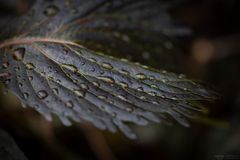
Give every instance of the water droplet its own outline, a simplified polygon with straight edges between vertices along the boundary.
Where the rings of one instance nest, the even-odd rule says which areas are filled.
[[[162,70],[162,73],[165,74],[168,72],[166,70]]]
[[[152,84],[151,87],[151,88],[158,89],[159,89],[157,85]]]
[[[19,67],[15,67],[15,71],[19,71],[21,69]]]
[[[59,8],[58,7],[54,5],[52,5],[48,6],[44,11],[44,14],[47,16],[51,16],[49,17],[54,16],[59,12]]]
[[[95,82],[92,82],[93,85],[97,87],[100,87],[100,84],[99,83],[94,81]]]
[[[146,75],[145,75],[142,73],[138,73],[137,75],[136,73],[136,78],[141,80],[145,80],[147,78]]]
[[[28,78],[30,82],[31,81],[33,80],[33,76],[29,76]]]
[[[96,63],[97,62],[95,58],[90,58],[89,60],[94,63]]]
[[[126,97],[122,95],[118,95],[117,97],[124,101],[127,101],[127,98]]]
[[[154,80],[155,80],[157,79],[153,76],[149,76],[149,79],[153,81]]]
[[[35,69],[35,65],[32,64],[32,63],[28,63],[27,62],[26,67],[28,70],[32,70]]]
[[[144,96],[140,96],[140,99],[144,100],[148,99]]]
[[[102,95],[98,96],[99,99],[107,99],[107,97]]]
[[[128,75],[130,74],[127,70],[121,69],[119,72],[123,74]]]
[[[114,68],[113,67],[111,64],[107,63],[102,63],[102,67],[110,70]]]
[[[168,81],[166,79],[162,79],[162,82],[165,83]]]
[[[129,87],[127,83],[125,82],[119,82],[119,85],[124,88],[128,88]]]
[[[126,110],[128,112],[133,112],[133,108],[129,107],[127,107]]]
[[[181,74],[177,77],[180,79],[186,78],[186,75],[182,74]]]
[[[59,94],[59,90],[56,88],[52,88],[52,89],[55,94]]]
[[[115,83],[115,80],[112,78],[110,77],[101,76],[97,77],[97,78],[104,81],[108,83],[112,83],[111,84]]]
[[[2,64],[2,68],[5,69],[7,69],[9,66],[9,62],[6,62]]]
[[[30,96],[29,95],[28,93],[23,93],[24,98],[26,99]]]
[[[143,92],[143,88],[141,87],[139,87],[138,86],[137,91],[142,92]]]
[[[81,82],[80,86],[82,89],[86,90],[90,89],[89,88],[86,84],[82,83]]]
[[[45,91],[43,90],[39,90],[41,91],[37,91],[39,92],[37,93],[39,98],[41,99],[45,99],[48,95],[49,94]]]
[[[158,94],[155,92],[148,92],[148,94],[152,96],[156,96]]]
[[[85,96],[85,92],[81,90],[76,89],[75,91],[74,89],[75,94],[80,98],[84,97]]]
[[[74,106],[73,102],[71,101],[67,101],[66,103],[66,107],[71,108]]]
[[[25,48],[18,48],[13,51],[13,55],[12,55],[14,60],[18,61],[22,61],[24,57],[25,53]]]
[[[78,70],[79,69],[75,66],[70,64],[64,64],[61,66],[69,70],[74,73],[76,73]]]
[[[20,86],[18,87],[23,87],[23,84],[21,83],[17,84]]]

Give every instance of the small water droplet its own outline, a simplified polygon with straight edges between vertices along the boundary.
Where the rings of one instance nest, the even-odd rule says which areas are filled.
[[[155,89],[159,89],[157,85],[152,84],[150,87]]]
[[[39,90],[41,91],[37,91],[39,92],[37,93],[39,98],[41,99],[45,99],[48,95],[48,93],[44,90]]]
[[[73,102],[71,101],[67,101],[66,103],[66,107],[71,108],[74,106]]]
[[[64,64],[61,66],[69,70],[74,73],[76,73],[78,70],[79,69],[75,66],[70,64]]]
[[[181,74],[177,77],[180,79],[186,78],[186,75],[182,74]]]
[[[29,95],[28,93],[23,93],[24,98],[26,99],[30,96]]]
[[[129,107],[127,107],[126,110],[128,112],[133,112],[133,108]]]
[[[93,85],[97,87],[100,87],[100,83],[99,83],[95,81],[91,83],[93,84]]]
[[[56,88],[52,88],[52,89],[55,94],[59,94],[59,90]]]
[[[77,98],[81,98],[85,96],[85,92],[81,90],[75,89],[77,90],[74,90],[75,94],[79,97]]]
[[[162,82],[165,83],[168,81],[166,79],[162,79]]]
[[[144,100],[148,99],[144,96],[140,96],[140,99]]]
[[[9,66],[9,62],[6,62],[2,64],[2,68],[5,69],[7,69]]]
[[[23,87],[23,84],[21,83],[17,84],[20,86],[18,87]]]
[[[105,63],[102,63],[102,67],[110,70],[114,68],[113,67],[111,64],[107,63],[103,62]]]
[[[18,48],[13,51],[13,55],[12,55],[14,60],[18,61],[22,61],[24,57],[25,53],[25,48]]]
[[[32,63],[28,63],[27,62],[26,67],[28,70],[32,70],[36,68],[35,65],[32,64]]]
[[[121,69],[119,72],[123,74],[128,75],[130,74],[127,70]]]
[[[31,81],[33,80],[33,76],[29,76],[28,78],[30,82]]]
[[[107,97],[102,95],[98,96],[99,99],[107,99]]]
[[[44,11],[44,14],[47,16],[51,16],[49,17],[54,16],[59,12],[59,8],[58,7],[54,5],[52,5],[48,6]]]
[[[152,96],[156,96],[158,94],[155,92],[148,92],[148,94]]]
[[[136,73],[136,78],[141,80],[145,80],[147,78],[146,75],[145,75],[142,73],[138,73],[137,75]]]
[[[126,97],[122,95],[118,95],[117,97],[124,101],[127,101],[127,98]]]
[[[88,85],[87,85],[83,83],[81,83],[80,86],[82,89],[87,90],[89,89]]]
[[[142,92],[143,92],[143,88],[141,87],[139,87],[138,86],[137,91]]]
[[[112,83],[111,84],[115,83],[115,80],[113,78],[105,76],[101,76],[97,77],[97,78],[104,81],[108,83]]]
[[[157,79],[153,76],[149,76],[149,79],[153,81],[154,80],[155,80]]]
[[[96,63],[97,62],[95,58],[90,58],[89,60],[94,63]]]
[[[124,88],[128,88],[130,86],[125,82],[119,82],[119,85]]]

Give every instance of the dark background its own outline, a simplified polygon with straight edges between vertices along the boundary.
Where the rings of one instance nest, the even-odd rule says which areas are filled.
[[[14,139],[16,144],[29,160],[61,160],[98,159],[102,160],[107,159],[128,159],[153,160],[157,159],[166,160],[178,160],[185,159],[193,160],[240,159],[240,22],[240,0],[186,0],[169,10],[169,13],[177,23],[184,24],[193,29],[193,35],[179,38],[178,48],[182,51],[181,53],[175,52],[171,58],[176,60],[169,65],[174,67],[164,68],[174,72],[187,74],[190,77],[202,80],[214,86],[222,96],[214,103],[206,104],[210,109],[209,116],[201,119],[192,121],[192,128],[187,128],[177,125],[169,126],[152,124],[146,127],[142,127],[132,126],[138,136],[138,140],[129,140],[120,133],[114,134],[98,130],[87,125],[83,124],[76,124],[71,127],[65,127],[59,122],[57,118],[51,123],[47,121],[33,110],[29,108],[23,109],[19,101],[13,95],[0,93],[0,130],[5,130]],[[24,5],[26,1],[20,0],[16,4],[16,0],[0,1],[0,18],[5,19],[18,14],[26,12],[28,7]],[[146,58],[146,56],[138,57],[140,61],[147,65],[151,65],[151,55]],[[161,69],[162,64],[153,66]],[[4,149],[0,145],[0,150]]]

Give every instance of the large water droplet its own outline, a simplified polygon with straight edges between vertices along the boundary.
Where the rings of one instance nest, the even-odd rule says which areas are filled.
[[[48,95],[48,93],[44,90],[40,90],[40,92],[39,90],[37,94],[40,99],[45,99]]]
[[[25,53],[25,48],[18,48],[13,51],[13,55],[12,55],[14,60],[18,61],[22,61],[24,57]]]
[[[52,5],[48,6],[44,11],[44,14],[47,16],[51,16],[49,17],[54,16],[59,12],[59,8],[58,7],[54,5]]]

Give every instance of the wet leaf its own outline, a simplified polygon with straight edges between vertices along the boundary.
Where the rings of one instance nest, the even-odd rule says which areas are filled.
[[[103,0],[93,1],[40,1],[34,4],[28,15],[21,17],[8,28],[4,37],[10,37],[0,44],[2,72],[10,73],[8,77],[1,78],[7,88],[20,98],[23,104],[32,107],[45,116],[48,120],[52,120],[52,114],[57,115],[65,126],[69,126],[74,121],[84,121],[89,122],[100,129],[105,129],[115,133],[118,127],[128,138],[135,138],[135,135],[125,122],[130,122],[140,125],[146,125],[150,122],[169,122],[169,116],[188,128],[189,124],[185,117],[192,118],[198,113],[205,112],[204,108],[197,106],[195,102],[201,100],[214,100],[215,93],[192,81],[185,76],[154,69],[138,63],[134,63],[124,59],[118,59],[100,52],[112,53],[116,52],[134,55],[142,52],[163,53],[167,48],[174,49],[170,41],[171,37],[188,33],[186,29],[180,28],[172,25],[170,19],[158,1],[107,1]],[[165,43],[164,51],[158,47]]]

